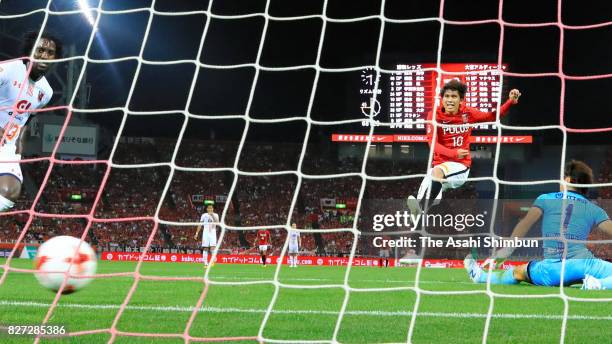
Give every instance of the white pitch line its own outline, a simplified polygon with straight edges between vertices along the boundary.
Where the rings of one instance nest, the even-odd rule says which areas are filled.
[[[176,306],[127,306],[126,310],[149,311],[174,312],[192,312],[194,307]],[[488,314],[478,313],[467,313],[425,312],[418,312],[417,316],[430,317],[453,318],[486,318]],[[531,319],[560,320],[564,319],[562,315],[520,314],[493,314],[493,318],[510,319]],[[244,313],[265,314],[267,309],[239,308],[202,307],[199,312],[224,313]],[[367,316],[411,316],[413,312],[403,311],[346,311],[344,315]],[[56,307],[64,308],[102,310],[107,309],[119,309],[120,305],[102,304],[92,304],[60,303]],[[273,310],[272,313],[277,314],[298,315],[338,315],[339,311],[308,310]],[[20,301],[15,301],[1,300],[0,306],[45,308],[49,308],[51,304],[47,303]],[[593,320],[612,321],[612,316],[596,316],[570,315],[567,320]]]
[[[254,277],[240,276],[216,276],[209,276],[209,280],[213,281],[218,280],[234,280],[241,281],[239,280],[250,281],[272,281],[261,277],[252,276]],[[342,280],[341,279],[325,278],[308,278],[286,277],[282,277],[279,281],[303,281],[320,282],[329,281],[341,284]],[[360,279],[354,282],[356,284],[361,282],[376,283],[384,283],[407,284],[414,284],[416,280],[374,280]],[[418,283],[425,284],[460,284],[477,285],[473,282],[459,281],[426,281],[422,280]],[[175,277],[179,278],[188,277],[198,277],[196,276],[162,276],[165,277]]]
[[[252,276],[209,276],[210,281],[221,280],[227,280],[231,282],[231,280],[242,281],[272,281],[271,279],[261,278],[263,277],[250,274]],[[279,281],[294,281],[317,282],[334,282],[334,284],[341,284],[343,279],[325,278],[310,278],[288,277],[282,277]],[[353,283],[356,284],[364,282],[371,283],[379,283],[402,284],[407,285],[414,284],[417,280],[386,280],[364,279],[359,279]],[[463,281],[434,281],[422,280],[418,283],[425,284],[455,284],[478,285],[473,282]],[[158,276],[159,277],[182,278],[196,278],[201,276],[187,275],[176,275],[172,276],[168,275]],[[134,277],[131,276],[123,276],[122,278],[130,279]],[[147,276],[153,276],[152,274]]]
[[[279,279],[282,281],[314,281],[318,282],[327,281],[331,281],[341,283],[341,279],[323,278],[305,278],[287,277],[283,277]],[[221,279],[230,280],[266,280],[259,277],[248,277],[226,276],[209,276],[209,280],[213,281],[216,279],[223,280]],[[368,280],[360,279],[354,283],[361,282],[386,283],[411,284],[415,284],[415,280]],[[425,281],[421,280],[420,283],[427,284],[465,284],[476,285],[472,282],[458,281]]]

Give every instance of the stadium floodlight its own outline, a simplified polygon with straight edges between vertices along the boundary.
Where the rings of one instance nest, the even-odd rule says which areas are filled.
[[[91,13],[89,5],[87,1],[88,0],[77,0],[78,4],[79,7],[90,24],[93,26],[94,22],[94,18],[92,14]]]

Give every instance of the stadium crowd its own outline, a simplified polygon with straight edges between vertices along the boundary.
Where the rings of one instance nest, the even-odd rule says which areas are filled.
[[[196,225],[155,225],[154,216],[166,221],[195,224],[204,210],[203,200],[214,200],[217,211],[221,216],[230,190],[235,181],[234,193],[225,215],[225,224],[234,228],[224,232],[220,246],[222,252],[233,253],[254,252],[255,231],[238,227],[286,225],[298,180],[297,173],[256,176],[239,174],[237,181],[231,170],[201,171],[170,170],[169,166],[112,168],[94,215],[103,222],[94,222],[87,237],[99,250],[136,251],[144,247],[155,228],[150,249],[155,252],[200,252],[200,240],[194,238]],[[350,231],[320,232],[316,230],[352,228],[363,179],[359,176],[319,179],[305,176],[302,181],[290,221],[313,232],[302,233],[302,251],[322,255],[348,255],[355,239]],[[43,214],[89,214],[108,166],[97,164],[56,164],[53,169],[34,209]],[[298,168],[295,154],[302,146],[246,145],[239,166],[240,171],[255,172],[294,171]],[[179,149],[176,161],[178,166],[189,168],[230,168],[234,165],[235,143],[207,143],[186,140]],[[419,180],[412,178],[397,180],[367,180],[361,205],[362,215],[357,227],[364,232],[371,232],[371,224],[366,220],[381,201],[399,202],[403,200],[408,192],[417,191]],[[87,218],[60,218],[45,215],[34,217],[25,237],[25,242],[42,242],[49,237],[64,234],[80,237],[87,224]],[[119,149],[112,162],[119,164],[136,164],[171,161],[170,144],[132,143],[129,149]],[[353,173],[361,170],[361,161],[350,158],[337,160],[330,169],[331,154],[315,156],[307,153],[303,167],[304,173]],[[421,168],[408,161],[375,160],[367,165],[368,175],[404,175],[422,173]],[[23,194],[14,210],[29,210],[38,191],[37,185],[42,185],[49,165],[45,163],[24,164],[24,173],[37,187]],[[16,241],[28,220],[28,213],[0,216],[1,239],[5,242]],[[380,250],[372,246],[371,236],[365,235],[358,238],[357,255],[377,256]],[[279,254],[286,237],[286,230],[279,228],[271,229],[273,254]],[[477,191],[469,183],[468,186],[448,193],[447,198],[465,199],[477,198]],[[612,153],[601,170],[600,181],[612,179]],[[590,245],[599,256],[612,257],[610,245]],[[612,197],[612,188],[600,189],[599,198]],[[138,156],[139,161],[128,161],[132,156]],[[330,204],[323,204],[324,199],[335,200]],[[345,208],[336,208],[334,203],[343,204]],[[162,193],[168,182],[168,192]],[[593,239],[601,239],[596,232]]]

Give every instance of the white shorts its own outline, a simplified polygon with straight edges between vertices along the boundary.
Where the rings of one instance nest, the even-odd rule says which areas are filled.
[[[215,247],[217,242],[216,233],[206,233],[206,231],[203,235],[202,244],[203,247]]]
[[[442,184],[442,192],[449,189],[455,189],[461,187],[466,181],[469,175],[469,168],[460,163],[454,162],[446,162],[433,167],[440,167],[443,171],[445,176],[445,180]],[[431,173],[432,175],[433,168],[428,169],[428,176],[424,178],[418,192],[418,199],[423,199],[431,183],[432,178]],[[441,191],[438,195],[430,195],[430,198],[441,199],[442,195]]]
[[[11,175],[18,179],[23,184],[23,177],[19,162],[8,162],[6,163],[0,163],[0,176],[7,175]],[[8,153],[4,153],[0,151],[0,161],[15,160],[19,161],[21,159],[21,155],[17,154]]]
[[[381,249],[379,253],[379,257],[384,258],[388,258],[390,257],[390,253],[389,249]]]
[[[259,245],[259,251],[266,251],[268,250],[268,246],[270,245]]]
[[[299,248],[298,244],[289,244],[288,249],[288,253],[291,254],[295,254],[299,253]]]

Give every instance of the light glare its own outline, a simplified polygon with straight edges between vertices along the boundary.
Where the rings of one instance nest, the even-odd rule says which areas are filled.
[[[79,7],[90,24],[93,25],[94,23],[94,19],[91,13],[89,5],[87,2],[87,0],[78,0],[78,3]]]

